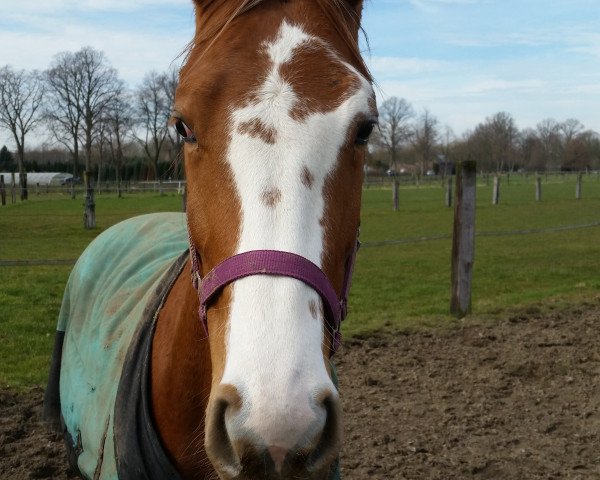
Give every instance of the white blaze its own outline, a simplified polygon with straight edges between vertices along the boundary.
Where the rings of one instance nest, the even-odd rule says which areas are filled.
[[[279,74],[279,67],[290,60],[297,51],[307,45],[324,49],[324,43],[308,35],[300,28],[283,22],[274,43],[263,45],[271,60],[270,68],[252,103],[231,113],[230,140],[227,155],[241,205],[241,230],[236,253],[260,249],[282,250],[303,256],[321,267],[325,231],[319,222],[325,210],[324,184],[328,174],[334,170],[340,149],[345,141],[350,124],[358,113],[368,112],[368,100],[373,95],[369,83],[347,64],[348,74],[360,77],[362,87],[333,111],[323,114],[312,114],[300,121],[294,120],[289,113],[299,100],[291,86]],[[285,277],[253,276],[234,282],[230,313],[226,362],[222,383],[236,385],[243,399],[242,413],[227,423],[230,432],[252,431],[266,444],[289,448],[322,428],[326,412],[314,406],[314,396],[325,389],[336,392],[324,366],[321,346],[324,338],[322,320],[312,318],[309,302],[321,302],[318,293],[300,281]],[[256,120],[276,132],[273,145],[237,129],[239,125]],[[271,207],[263,201],[265,191],[279,191],[278,202]],[[301,182],[305,167],[312,173],[313,181],[311,189]],[[336,55],[324,50],[321,54]]]

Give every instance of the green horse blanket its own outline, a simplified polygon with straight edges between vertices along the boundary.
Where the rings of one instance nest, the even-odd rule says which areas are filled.
[[[163,450],[152,424],[148,393],[149,360],[152,336],[158,312],[171,287],[187,260],[188,244],[185,215],[181,213],[157,213],[126,220],[105,231],[92,242],[79,259],[70,275],[64,295],[58,322],[54,353],[45,401],[45,415],[56,424],[61,424],[66,438],[71,465],[82,477],[92,479],[175,479],[180,478]]]

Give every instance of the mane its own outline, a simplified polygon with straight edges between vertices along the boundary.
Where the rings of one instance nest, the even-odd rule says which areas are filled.
[[[185,62],[189,59],[195,47],[201,45],[206,45],[201,55],[208,51],[219,37],[229,26],[233,20],[265,2],[267,0],[242,0],[238,3],[230,0],[209,0],[203,10],[203,16],[209,18],[204,29],[197,28],[194,39],[189,43],[185,51]],[[361,74],[371,82],[373,78],[361,54],[358,43],[358,39],[353,33],[354,26],[363,34],[368,46],[368,36],[360,24],[360,15],[347,4],[346,0],[315,0],[319,7],[341,37],[351,54]]]

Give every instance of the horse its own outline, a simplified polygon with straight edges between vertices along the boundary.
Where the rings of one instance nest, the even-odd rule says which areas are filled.
[[[185,213],[162,213],[136,217],[109,228],[91,243],[72,270],[63,298],[45,402],[45,415],[63,430],[71,465],[83,478],[138,479],[338,479],[342,416],[336,374],[331,359],[340,342],[339,324],[345,316],[352,269],[357,249],[365,147],[378,118],[372,80],[358,47],[363,0],[193,0],[197,28],[180,72],[171,122],[183,141],[187,199]]]

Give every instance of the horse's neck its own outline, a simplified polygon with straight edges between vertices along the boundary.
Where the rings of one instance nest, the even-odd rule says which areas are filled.
[[[204,478],[207,473],[199,470],[209,465],[204,454],[204,418],[210,390],[211,378],[211,365],[208,342],[198,317],[198,296],[191,284],[190,268],[189,261],[173,286],[160,313],[152,344],[151,393],[155,424],[163,445],[174,463],[184,478]]]

